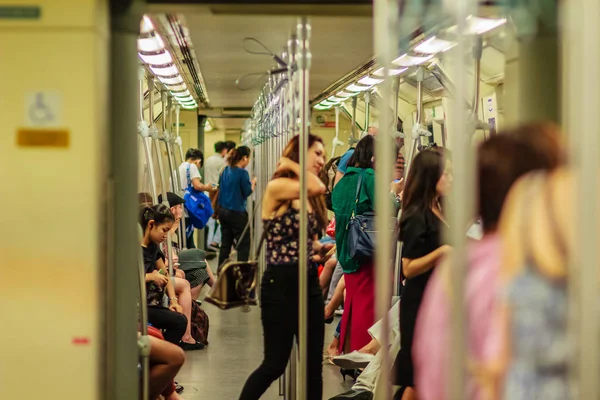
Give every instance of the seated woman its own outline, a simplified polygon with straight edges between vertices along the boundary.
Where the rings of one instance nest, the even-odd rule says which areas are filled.
[[[165,341],[160,331],[149,327],[148,332],[150,339],[150,383],[150,399],[156,399],[159,395],[163,396],[165,400],[181,400],[180,396],[176,393],[174,379],[185,361],[185,354],[181,348]]]
[[[159,246],[167,238],[167,233],[171,228],[175,219],[169,208],[163,205],[156,205],[149,207],[145,207],[140,214],[140,224],[144,233],[141,245],[143,251],[148,309],[148,320],[151,325],[164,331],[164,336],[166,340],[174,344],[179,344],[186,331],[187,319],[182,313],[182,308],[178,302],[172,282],[168,277],[168,273],[165,266],[165,258]],[[169,299],[169,307],[164,307],[162,304],[165,291]]]

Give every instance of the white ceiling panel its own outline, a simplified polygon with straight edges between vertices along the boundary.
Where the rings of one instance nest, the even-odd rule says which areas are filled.
[[[205,81],[212,107],[251,107],[255,102],[264,83],[262,82],[249,91],[240,91],[235,85],[236,79],[245,74],[266,71],[276,64],[269,56],[264,56],[248,54],[242,47],[242,40],[247,37],[254,37],[262,42],[275,53],[281,54],[292,32],[295,28],[297,19],[292,17],[249,15],[228,15],[196,14],[185,14],[185,24],[189,29],[200,68]],[[310,43],[313,56],[310,80],[311,97],[354,68],[365,63],[373,56],[372,19],[367,17],[311,17],[312,39]]]

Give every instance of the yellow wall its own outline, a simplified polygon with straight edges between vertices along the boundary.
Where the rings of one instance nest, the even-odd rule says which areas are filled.
[[[221,141],[225,141],[225,132],[221,130],[214,130],[210,132],[205,132],[204,139],[205,158],[207,158],[214,153],[214,147],[217,142]],[[239,145],[239,140],[238,143]]]
[[[107,3],[99,0],[66,0],[62,2],[39,0],[28,4],[37,4],[42,8],[41,20],[0,20],[0,80],[4,95],[0,97],[0,117],[4,131],[0,138],[0,180],[2,184],[0,204],[5,211],[3,222],[6,227],[0,235],[3,275],[0,293],[0,318],[3,328],[0,343],[0,399],[40,399],[55,398],[85,400],[99,399],[103,336],[101,290],[101,276],[105,276],[106,255],[102,244],[105,239],[107,136],[108,44]],[[66,147],[17,147],[16,130],[33,126],[27,120],[29,108],[25,100],[32,94],[41,91],[56,93],[58,100],[52,106],[58,119],[54,127],[68,132],[70,141]],[[0,5],[24,4],[13,0],[0,0]]]
[[[183,144],[182,147],[184,154],[190,147],[197,148],[198,146],[198,116],[196,110],[192,111],[181,111],[180,116],[180,123],[185,124],[180,129],[179,133],[182,139]]]

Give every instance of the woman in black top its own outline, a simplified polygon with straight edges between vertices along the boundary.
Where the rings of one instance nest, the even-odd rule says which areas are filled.
[[[452,181],[450,161],[444,159],[442,152],[438,150],[424,150],[416,156],[411,167],[403,196],[404,200],[404,209],[400,223],[400,239],[403,243],[402,254],[402,275],[406,280],[400,304],[400,334],[401,348],[396,361],[396,384],[407,388],[401,400],[416,400],[416,394],[414,390],[413,364],[411,355],[414,329],[418,311],[425,288],[431,274],[441,258],[451,251],[450,246],[442,244],[442,224],[446,224],[441,205],[441,198],[449,193]]]
[[[187,329],[187,319],[182,313],[182,308],[178,303],[172,281],[169,279],[165,264],[165,257],[158,245],[166,240],[167,234],[174,223],[175,218],[168,207],[162,204],[146,207],[141,211],[140,221],[144,234],[141,245],[142,247],[145,272],[148,312],[148,322],[156,328],[165,330],[164,334],[165,340],[178,345]],[[169,307],[164,307],[162,303],[165,291],[169,299]]]

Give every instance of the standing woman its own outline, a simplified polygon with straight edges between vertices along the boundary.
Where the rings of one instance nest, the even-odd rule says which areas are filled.
[[[400,239],[403,243],[402,254],[402,276],[406,280],[400,307],[400,340],[401,348],[396,360],[396,384],[406,388],[402,400],[412,400],[417,398],[414,388],[414,376],[412,354],[412,346],[417,315],[426,286],[435,266],[439,263],[440,259],[451,251],[451,247],[442,243],[442,226],[447,225],[440,200],[450,192],[452,180],[450,160],[445,160],[441,151],[428,149],[421,152],[416,156],[410,170],[403,196],[403,212],[400,222]]]
[[[228,161],[229,165],[221,173],[220,179],[218,203],[219,207],[219,218],[222,229],[222,246],[220,251],[218,263],[219,267],[228,259],[235,239],[238,247],[237,261],[248,261],[250,248],[250,235],[248,231],[241,237],[249,219],[247,211],[247,198],[253,193],[256,183],[256,179],[250,180],[249,174],[245,169],[250,162],[251,150],[246,146],[241,146],[232,150]]]
[[[353,154],[349,160],[346,172],[334,189],[332,195],[332,201],[336,222],[336,240],[338,260],[343,268],[346,291],[346,296],[341,324],[340,351],[346,353],[360,349],[368,344],[372,340],[367,330],[375,323],[374,276],[373,259],[359,260],[350,257],[347,226],[353,214],[359,215],[374,211],[375,203],[374,150],[375,138],[371,135],[367,135],[359,141]]]
[[[262,213],[265,228],[267,268],[263,276],[261,287],[261,315],[264,334],[264,358],[260,366],[248,378],[239,399],[244,400],[258,400],[272,383],[284,373],[291,353],[294,337],[298,335],[298,273],[300,252],[307,251],[314,261],[324,262],[324,254],[332,247],[321,245],[318,240],[319,233],[325,230],[328,222],[324,197],[325,187],[317,175],[324,164],[324,148],[321,138],[309,134],[306,171],[307,175],[308,206],[308,243],[299,243],[300,220],[299,216],[300,196],[299,136],[294,137],[287,145],[273,178],[268,184],[263,198]],[[308,378],[307,399],[320,400],[322,396],[322,355],[324,340],[324,303],[316,266],[311,262],[308,267],[308,351],[307,374]]]

